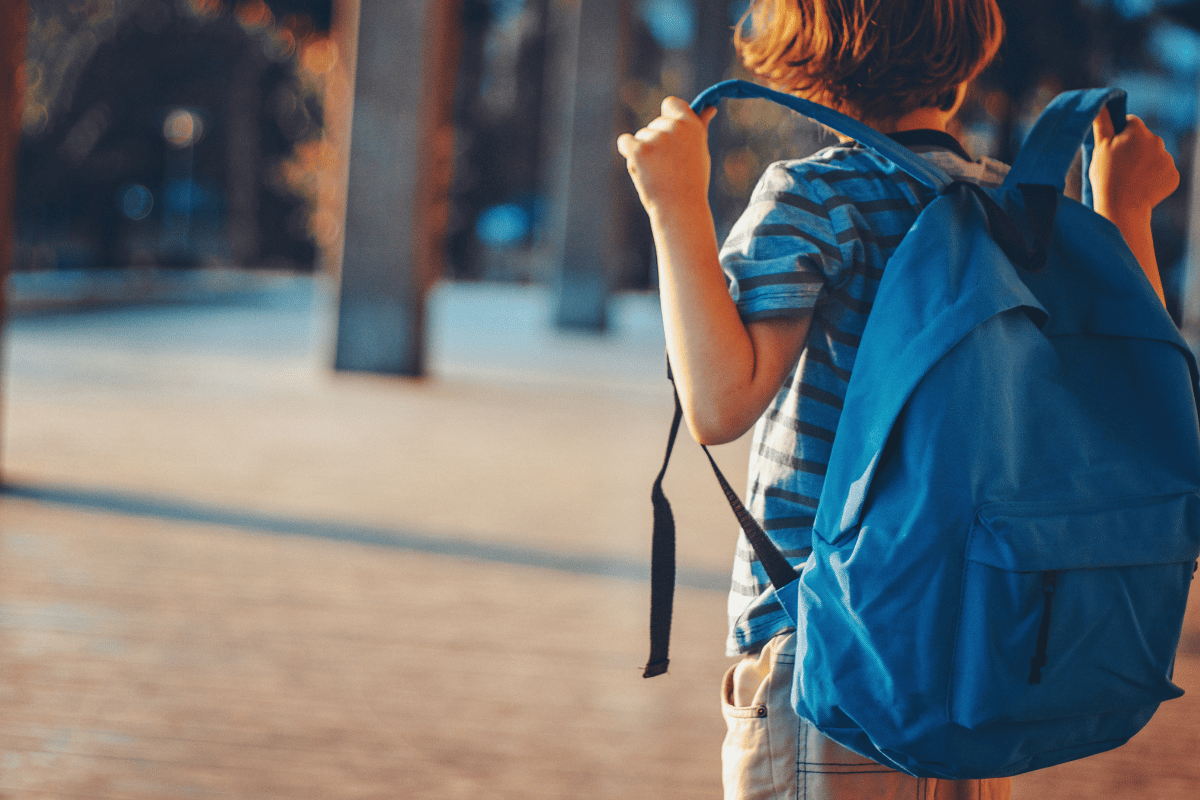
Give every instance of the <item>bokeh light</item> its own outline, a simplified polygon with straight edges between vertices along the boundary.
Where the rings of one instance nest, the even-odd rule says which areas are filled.
[[[273,25],[274,19],[273,14],[263,0],[244,0],[237,5],[234,13],[237,20],[247,31],[262,30]]]
[[[338,49],[335,43],[329,39],[324,37],[312,39],[304,48],[302,56],[303,67],[315,75],[324,75],[328,73],[336,66],[338,58]]]
[[[139,221],[146,218],[153,211],[154,201],[153,195],[148,188],[140,184],[130,184],[122,188],[119,197],[119,201],[122,213],[127,218],[134,221]]]
[[[204,19],[214,19],[222,13],[223,9],[221,0],[189,0],[188,4],[195,15]]]
[[[180,149],[194,145],[200,138],[202,134],[202,124],[199,117],[186,109],[179,108],[171,111],[164,120],[163,131],[164,138],[173,146]]]
[[[531,226],[531,220],[529,212],[521,206],[513,203],[506,203],[493,206],[485,210],[479,217],[476,224],[476,234],[483,243],[496,247],[506,247],[518,244],[528,236]]]

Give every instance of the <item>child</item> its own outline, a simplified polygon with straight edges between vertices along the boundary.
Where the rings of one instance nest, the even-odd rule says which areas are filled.
[[[720,252],[706,198],[710,167],[705,135],[715,108],[698,116],[679,98],[666,98],[659,119],[617,142],[652,224],[659,265],[661,298],[669,356],[689,427],[696,440],[709,445],[733,441],[755,425],[746,505],[794,566],[811,554],[811,524],[858,344],[886,261],[924,206],[933,199],[932,192],[865,148],[847,140],[806,159],[769,166]],[[992,160],[973,160],[946,130],[970,83],[995,55],[1003,34],[996,0],[754,0],[734,40],[745,64],[779,89],[829,105],[882,131],[958,178],[998,186],[1008,169]],[[726,798],[1008,798],[1011,779],[953,781],[913,778],[862,758],[824,737],[796,715],[790,704],[795,633],[770,592],[767,577],[743,538],[738,548],[730,602],[730,654],[743,657],[724,678],[724,711],[729,730],[723,751]],[[1096,150],[1090,170],[1096,210],[1118,226],[1161,299],[1162,293],[1150,232],[1150,210],[1176,188],[1179,176],[1161,141],[1133,116],[1118,137],[1105,110],[1095,122]]]

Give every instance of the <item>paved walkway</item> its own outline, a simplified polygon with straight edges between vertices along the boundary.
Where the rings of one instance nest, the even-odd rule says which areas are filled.
[[[725,583],[734,526],[698,449],[683,445],[668,481],[682,536],[672,669],[668,677],[644,681],[648,491],[671,412],[654,300],[632,295],[615,304],[613,334],[602,339],[553,333],[545,296],[530,288],[446,286],[431,301],[432,380],[406,381],[328,373],[328,298],[305,281],[284,280],[205,306],[159,306],[18,318],[8,334],[3,456],[11,489],[0,505],[0,798],[406,798],[713,798],[719,796],[720,723],[715,687],[728,662],[721,654]],[[1026,777],[1017,787],[1018,799],[1184,798],[1200,777],[1200,611],[1194,611],[1177,678],[1190,695],[1164,707],[1145,733],[1114,753]],[[718,450],[730,474],[742,472],[744,441]]]

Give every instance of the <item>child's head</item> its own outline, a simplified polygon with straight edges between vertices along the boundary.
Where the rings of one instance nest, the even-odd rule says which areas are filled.
[[[974,78],[995,56],[1003,35],[1003,23],[995,0],[753,0],[735,36],[735,44],[746,66],[780,89],[821,102],[871,123],[893,120],[921,107],[952,109],[959,85]]]

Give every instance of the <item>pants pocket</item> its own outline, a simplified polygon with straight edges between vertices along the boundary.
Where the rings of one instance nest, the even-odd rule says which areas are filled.
[[[784,634],[770,641],[759,653],[744,657],[726,672],[722,685],[722,711],[728,728],[722,751],[724,800],[966,800],[1010,800],[1011,778],[953,781],[915,778],[888,768],[844,748],[799,718],[790,702],[796,656],[794,634]]]
[[[746,656],[727,671],[722,686],[722,711],[728,728],[722,751],[725,800],[771,800],[795,797],[797,741],[799,720],[791,706],[790,699],[794,659],[794,634],[774,638],[759,653]]]

